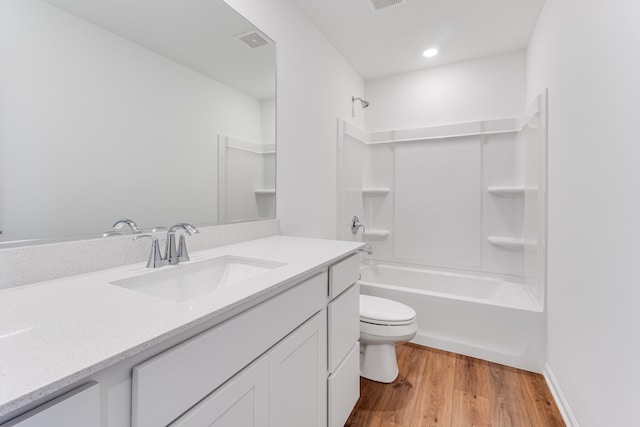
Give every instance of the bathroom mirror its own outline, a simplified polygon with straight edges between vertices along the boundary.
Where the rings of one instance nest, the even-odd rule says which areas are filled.
[[[276,46],[274,42],[221,0],[3,0],[0,4],[0,173],[0,226],[3,246],[30,239],[59,239],[71,236],[95,237],[109,231],[116,220],[129,217],[144,229],[184,222],[200,225],[275,217],[275,105]]]

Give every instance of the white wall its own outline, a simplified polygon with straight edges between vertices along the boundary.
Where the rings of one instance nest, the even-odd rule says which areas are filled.
[[[638,54],[640,31],[637,20],[640,15],[640,3],[626,0],[546,0],[528,50],[528,99],[549,86],[549,132],[548,161],[549,186],[548,221],[548,364],[580,426],[625,426],[640,425],[638,406],[638,386],[640,382],[640,340],[638,336],[640,293],[640,202],[638,186],[640,179],[638,130],[640,58]]]
[[[0,142],[6,159],[2,167],[4,190],[2,205],[5,237],[11,240],[85,234],[110,229],[114,221],[123,217],[134,218],[142,228],[179,222],[210,223],[216,219],[217,155],[217,133],[228,134],[255,141],[261,137],[261,106],[259,101],[168,59],[43,2],[32,0],[5,0],[0,5],[0,58],[2,98],[0,113],[4,120]]]
[[[348,118],[363,128],[362,115],[351,119],[351,96],[364,93],[364,84],[361,78],[290,0],[224,0],[277,42],[278,61],[277,94],[278,98],[277,115],[278,120],[277,173],[277,213],[284,234],[329,238],[335,238],[336,222],[336,117]]]
[[[462,62],[373,80],[366,82],[366,99],[372,103],[366,110],[366,128],[368,132],[426,127],[436,125],[477,121],[511,117],[525,111],[526,57],[524,50],[511,53]]]

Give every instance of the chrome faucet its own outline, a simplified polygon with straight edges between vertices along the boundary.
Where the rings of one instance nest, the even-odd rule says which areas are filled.
[[[141,231],[137,225],[133,220],[129,219],[120,219],[113,224],[112,228],[119,230],[124,226],[126,225],[130,227],[134,235],[135,234],[139,234],[142,232]]]
[[[162,254],[158,238],[149,234],[140,234],[133,237],[134,241],[145,238],[152,238],[152,246],[146,268],[158,268],[167,265],[175,265],[189,260],[186,244],[185,234],[191,235],[199,233],[198,228],[186,223],[180,223],[170,227],[167,231],[167,236],[164,257]],[[176,232],[180,232],[178,249],[176,249],[175,236]],[[152,231],[162,231],[167,230],[163,227],[158,227]]]
[[[351,230],[354,235],[357,234],[359,229],[362,228],[363,234],[364,234],[366,230],[364,225],[360,223],[358,216],[353,216],[351,226]]]
[[[189,257],[187,251],[185,238],[185,234],[191,235],[199,233],[196,227],[186,223],[180,223],[172,226],[168,229],[167,234],[165,253],[165,260],[167,264],[174,265],[184,261],[188,261]],[[176,249],[175,235],[178,230],[180,230],[179,241],[179,248]]]

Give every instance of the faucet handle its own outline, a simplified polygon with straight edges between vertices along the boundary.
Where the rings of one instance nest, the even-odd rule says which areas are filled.
[[[199,230],[191,224],[186,223],[182,223],[178,225],[181,225],[184,229],[184,231],[180,233],[177,254],[178,262],[182,262],[190,260],[187,250],[186,243],[186,239],[185,235],[199,234]]]
[[[148,234],[140,234],[133,237],[132,240],[136,241],[140,239],[145,239],[147,238],[152,239],[152,243],[151,250],[146,266],[148,268],[156,268],[161,267],[166,264],[162,257],[159,244],[158,238]]]
[[[183,262],[188,261],[190,260],[187,249],[186,244],[186,240],[185,235],[187,234],[191,235],[186,231],[182,231],[180,234],[177,252],[177,256],[178,262]]]
[[[364,225],[360,223],[358,216],[353,216],[352,220],[351,227],[352,234],[357,234],[359,229],[362,228],[363,230],[363,234],[364,234],[366,230]]]

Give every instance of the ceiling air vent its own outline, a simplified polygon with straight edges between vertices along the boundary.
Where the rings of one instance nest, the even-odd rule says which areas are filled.
[[[399,5],[406,2],[406,0],[369,0],[371,6],[375,11],[379,11],[390,7]]]
[[[237,39],[248,47],[252,49],[256,49],[267,45],[268,42],[262,35],[255,31],[252,32],[236,36]]]

